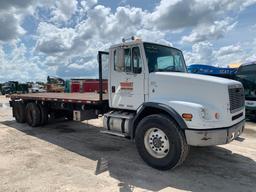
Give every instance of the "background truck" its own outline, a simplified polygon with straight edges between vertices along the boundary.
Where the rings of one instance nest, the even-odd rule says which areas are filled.
[[[130,41],[111,46],[108,52],[98,52],[100,92],[96,93],[44,93],[20,95],[11,95],[10,103],[13,108],[13,115],[19,123],[27,123],[32,127],[45,125],[50,114],[54,114],[76,120],[82,120],[96,118],[99,114],[103,114],[104,133],[125,137],[135,141],[138,152],[144,161],[152,167],[163,170],[173,168],[181,164],[185,160],[191,146],[207,146],[225,144],[236,138],[243,132],[245,115],[244,100],[244,92],[242,84],[236,81],[215,77],[187,73],[186,65],[181,51],[175,48],[159,44],[143,42],[139,39],[134,39]],[[103,93],[103,79],[108,79],[108,93]]]
[[[65,86],[65,80],[62,79],[58,77],[52,77],[48,76],[47,78],[47,82],[46,87],[47,92],[64,92]]]
[[[250,63],[242,64],[238,69],[238,71],[236,75],[237,76],[237,80],[241,82],[243,84],[245,91],[245,97],[246,115],[251,119],[255,121],[256,121],[256,62],[252,62]]]
[[[8,94],[19,93],[28,93],[28,85],[24,83],[20,83],[17,81],[7,81],[9,82],[5,82],[2,86],[1,91],[2,95]]]

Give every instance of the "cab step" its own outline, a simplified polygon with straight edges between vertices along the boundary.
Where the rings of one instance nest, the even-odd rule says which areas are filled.
[[[121,137],[127,137],[126,134],[125,134],[118,132],[106,130],[102,131],[100,131],[101,133],[108,134]]]

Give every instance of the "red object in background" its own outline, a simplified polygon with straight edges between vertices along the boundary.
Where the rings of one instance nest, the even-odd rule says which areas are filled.
[[[80,83],[73,83],[72,81],[71,88],[71,93],[80,92]]]
[[[87,80],[83,82],[83,92],[99,92],[100,88],[99,87],[99,80]],[[108,86],[108,82],[107,80],[103,80],[103,92],[107,92]]]
[[[99,80],[91,79],[75,79],[71,80],[71,93],[77,92],[86,93],[91,92],[95,92],[99,93],[100,88],[99,84]],[[108,82],[107,80],[103,80],[103,92],[106,93],[107,93],[108,89]]]

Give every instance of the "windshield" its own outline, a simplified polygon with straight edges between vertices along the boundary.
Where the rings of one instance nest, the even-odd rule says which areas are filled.
[[[187,72],[186,66],[185,63],[182,52],[181,51],[174,48],[169,47],[155,44],[148,43],[144,43],[144,46],[147,60],[148,64],[149,72]]]
[[[248,99],[252,98],[256,98],[256,64],[251,64],[253,65],[248,65],[242,66],[238,69],[237,76],[237,80],[239,80],[243,85],[245,89],[245,97]]]

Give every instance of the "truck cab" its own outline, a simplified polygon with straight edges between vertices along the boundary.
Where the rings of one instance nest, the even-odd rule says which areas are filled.
[[[184,160],[190,146],[205,146],[225,144],[236,138],[243,132],[245,115],[244,98],[244,90],[242,84],[239,82],[222,78],[188,73],[183,55],[181,50],[169,46],[152,43],[144,42],[139,39],[134,39],[131,41],[112,46],[109,50],[108,75],[109,83],[108,88],[110,112],[104,115],[104,126],[109,133],[116,134],[135,139],[138,151],[142,158],[150,165],[160,169],[164,169],[177,166]]]

